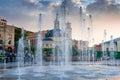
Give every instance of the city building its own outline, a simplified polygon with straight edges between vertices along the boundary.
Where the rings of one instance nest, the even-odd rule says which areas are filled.
[[[89,47],[88,44],[89,44],[88,41],[78,40],[72,40],[72,45],[77,49],[80,51],[81,50],[85,50]]]
[[[72,40],[72,44],[74,48],[75,47],[77,50],[78,48],[78,40],[74,40],[76,39]]]
[[[112,40],[110,40],[100,44],[101,46],[102,51],[115,51],[119,52],[120,50],[120,38],[116,38]]]
[[[70,40],[72,40],[72,35],[71,37],[72,33],[71,23],[67,22],[66,25],[66,32],[62,32],[64,31],[60,29],[59,21],[58,16],[58,12],[56,15],[56,18],[54,22],[54,28],[50,30],[48,30],[48,32],[46,34],[45,38],[43,40],[43,47],[46,48],[52,48],[56,46],[60,46],[61,42],[62,40],[63,42],[63,35],[67,35],[65,36]],[[55,43],[55,44],[54,45],[54,43]]]
[[[117,41],[118,42],[114,44],[117,46],[116,49],[119,53],[120,51],[120,38],[118,38]]]
[[[87,41],[79,40],[78,43],[78,50],[85,50],[90,47],[89,46],[88,44],[90,43]]]
[[[57,12],[56,17],[54,23],[54,28],[50,30],[46,30],[42,31],[42,36],[43,44],[43,48],[53,48],[53,44],[55,48],[55,43],[56,45],[56,46],[60,44],[60,40],[61,42],[63,38],[63,35],[66,35],[68,39],[72,40],[72,32],[71,23],[69,22],[66,23],[66,32],[63,32],[60,28],[59,22],[60,24],[58,17],[59,16]],[[36,47],[36,45],[37,37],[38,33],[32,33],[26,37],[27,42],[29,39],[31,44],[31,45],[35,47]]]
[[[14,26],[12,25],[7,25],[7,20],[1,19],[0,20],[0,49],[4,49],[8,51],[13,51],[14,49],[14,34],[15,34],[14,30]]]
[[[28,41],[26,42],[30,41],[31,46],[36,47],[36,43],[38,32],[34,32],[30,33],[27,37],[26,35],[26,41]],[[42,39],[47,35],[45,34],[49,31],[47,30],[43,30],[42,33]],[[28,44],[29,43],[27,43],[27,44]]]
[[[101,46],[99,43],[98,45],[94,45],[94,50],[97,51],[102,51]]]

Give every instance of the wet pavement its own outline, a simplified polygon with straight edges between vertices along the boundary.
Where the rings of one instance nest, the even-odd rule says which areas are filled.
[[[120,67],[118,66],[111,66],[101,65],[101,63],[92,65],[88,65],[87,63],[81,64],[78,65],[77,61],[76,63],[73,63],[77,65],[69,66],[62,66],[64,67],[56,66],[44,66],[40,67],[42,66],[33,65],[31,66],[30,64],[26,64],[23,66],[18,68],[17,65],[18,67],[17,63],[7,63],[5,68],[4,66],[5,64],[0,65],[1,69],[0,67],[0,80],[120,80]]]

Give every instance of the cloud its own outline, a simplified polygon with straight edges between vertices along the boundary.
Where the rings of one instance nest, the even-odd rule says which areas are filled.
[[[92,14],[98,15],[99,14],[104,14],[112,15],[116,15],[120,14],[120,7],[119,9],[120,5],[118,4],[116,4],[115,0],[97,0],[93,3],[88,5],[87,7],[87,11]],[[110,14],[108,14],[108,13],[109,13]]]
[[[38,15],[40,12],[43,13],[42,22],[42,29],[50,29],[54,27],[54,22],[56,10],[57,11],[61,12],[60,6],[61,2],[59,2],[56,0],[54,0],[46,2],[39,2],[38,4],[38,0],[0,0],[0,17],[5,18],[8,22],[8,24],[13,24],[18,26],[23,27],[28,30],[35,31],[39,30],[38,29]],[[84,0],[83,4],[87,5],[87,9],[90,14],[92,14],[94,18],[98,18],[98,16],[101,16],[100,19],[94,19],[94,26],[97,31],[98,32],[99,32],[100,28],[102,33],[103,26],[109,24],[107,25],[111,25],[116,26],[116,30],[119,24],[118,24],[120,20],[120,17],[118,17],[120,9],[119,8],[119,4],[118,4],[115,2],[113,2],[105,0],[96,0],[95,2],[92,0]],[[66,0],[67,2],[67,21],[70,21],[72,23],[73,33],[73,38],[78,38],[80,33],[80,28],[79,5],[79,1],[81,0]],[[111,17],[107,15],[113,15],[114,13],[115,15]],[[90,4],[90,1],[94,2]],[[105,14],[105,16],[101,15],[104,14]],[[94,15],[97,15],[97,17],[95,16]],[[88,25],[85,26],[88,27]],[[98,34],[100,34],[99,33],[95,33]],[[120,0],[116,0],[118,1]],[[110,29],[109,27],[108,29]],[[98,36],[97,34],[96,36]],[[87,4],[86,3],[87,1]]]
[[[9,24],[14,24],[21,27],[25,27],[27,29],[31,30],[31,28],[32,27],[34,27],[34,29],[32,29],[32,30],[37,31],[38,14],[39,12],[43,13],[42,21],[43,23],[43,27],[44,25],[43,29],[49,29],[54,27],[54,23],[53,23],[55,18],[55,14],[58,9],[60,13],[61,11],[60,6],[61,2],[58,1],[58,2],[55,0],[56,1],[40,2],[38,4],[38,0],[0,0],[0,17],[7,19]],[[72,25],[76,25],[77,23],[79,26],[79,8],[80,7],[76,6],[76,1],[74,0],[66,0],[67,2],[66,7],[67,5],[67,20],[73,23],[72,24]]]
[[[37,6],[34,1],[33,3],[33,0],[0,0],[0,17],[2,18],[6,18],[4,19],[8,20],[8,24],[12,24],[16,25],[20,27],[25,27],[26,29],[30,27],[31,26],[35,26],[32,24],[36,24],[34,22],[36,21],[34,21],[36,18],[35,14],[36,16],[38,12],[37,7]]]

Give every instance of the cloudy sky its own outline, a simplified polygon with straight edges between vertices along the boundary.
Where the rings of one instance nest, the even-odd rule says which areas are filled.
[[[93,35],[95,39],[95,43],[100,43],[103,39],[104,29],[106,29],[107,33],[107,40],[111,39],[110,38],[110,35],[113,35],[114,38],[119,37],[120,37],[120,0],[81,0],[81,3],[80,0],[67,0],[67,13],[68,11],[67,21],[71,22],[72,24],[73,39],[80,39],[80,26],[79,9],[80,5],[84,6],[86,10],[86,14],[91,14],[93,17],[93,31],[94,35]],[[42,29],[44,30],[53,28],[53,22],[55,17],[55,13],[58,9],[59,11],[59,5],[61,4],[61,0],[23,0],[0,0],[0,18],[3,18],[7,20],[8,22],[8,24],[17,25],[15,26],[23,27],[28,30],[33,31],[37,31],[38,29],[38,14],[41,13],[43,14],[42,25]],[[90,26],[89,25],[87,21],[86,24],[86,28]],[[88,19],[86,15],[86,22],[87,20]]]

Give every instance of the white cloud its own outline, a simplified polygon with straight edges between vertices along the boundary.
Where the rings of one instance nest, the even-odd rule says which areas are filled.
[[[34,3],[38,0],[29,0],[30,2]]]

